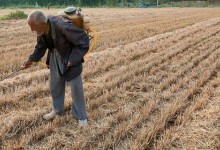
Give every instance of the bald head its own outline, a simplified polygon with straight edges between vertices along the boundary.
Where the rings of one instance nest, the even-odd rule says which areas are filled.
[[[35,10],[33,11],[29,14],[27,18],[27,22],[30,23],[30,22],[35,24],[46,23],[47,23],[47,17],[42,11],[38,10]]]
[[[38,10],[35,10],[31,12],[28,16],[27,21],[32,31],[36,33],[38,37],[39,36],[40,36],[45,33],[48,34],[49,28],[49,24],[47,22],[48,18],[47,17],[43,12]]]

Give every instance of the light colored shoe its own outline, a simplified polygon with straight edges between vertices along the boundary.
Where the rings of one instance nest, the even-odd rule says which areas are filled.
[[[57,116],[57,114],[53,109],[51,112],[43,116],[43,119],[47,120],[51,120],[52,119],[56,116]]]
[[[88,125],[87,120],[88,119],[83,119],[85,120],[78,120],[79,124],[79,126],[84,127],[86,127]]]

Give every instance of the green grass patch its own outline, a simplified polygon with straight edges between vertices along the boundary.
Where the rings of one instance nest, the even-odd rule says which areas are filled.
[[[173,4],[170,6],[175,7],[209,7],[209,5],[207,4],[192,4],[188,3],[190,4]]]
[[[0,16],[0,20],[7,20],[18,19],[22,19],[27,18],[27,14],[24,13],[24,11],[17,10],[14,12],[9,12],[11,13],[3,16]]]

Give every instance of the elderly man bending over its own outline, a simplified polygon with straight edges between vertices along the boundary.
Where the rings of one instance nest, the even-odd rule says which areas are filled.
[[[35,10],[28,15],[27,22],[33,32],[36,32],[37,36],[37,43],[33,52],[20,68],[25,69],[31,66],[33,62],[37,62],[41,60],[45,53],[48,48],[49,50],[48,52],[47,63],[50,69],[50,88],[53,104],[53,110],[49,113],[43,116],[44,120],[49,120],[53,119],[56,115],[62,115],[64,112],[65,85],[66,82],[68,82],[70,86],[71,90],[71,94],[73,102],[71,112],[73,116],[77,118],[80,126],[86,126],[87,124],[86,102],[85,101],[83,88],[81,75],[82,71],[83,56],[86,54],[89,48],[89,38],[84,30],[81,29],[76,26],[69,20],[61,17],[55,16],[48,17],[41,11]]]

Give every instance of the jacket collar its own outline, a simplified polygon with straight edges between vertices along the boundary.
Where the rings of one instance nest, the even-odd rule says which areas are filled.
[[[52,20],[50,20],[52,19],[48,17],[48,22],[50,26],[51,34],[52,39],[55,40],[56,38],[55,26]]]

